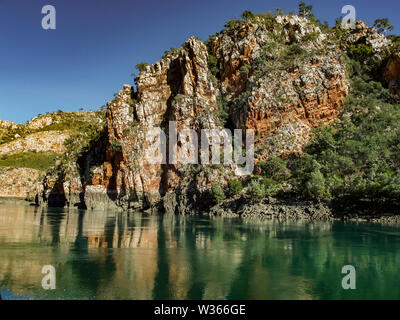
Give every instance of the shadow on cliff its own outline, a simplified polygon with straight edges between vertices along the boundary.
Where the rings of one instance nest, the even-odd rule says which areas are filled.
[[[105,127],[100,133],[97,139],[91,141],[87,149],[78,157],[77,162],[82,187],[79,196],[79,203],[74,205],[80,209],[87,209],[85,201],[85,194],[86,186],[92,184],[93,172],[91,172],[91,168],[100,166],[104,163],[106,159],[106,155],[108,138],[108,133]]]
[[[180,61],[178,56],[178,58],[172,61],[169,69],[167,73],[167,83],[170,88],[171,94],[167,101],[167,108],[161,126],[166,135],[167,140],[166,151],[166,164],[161,165],[162,172],[161,175],[161,180],[159,190],[159,194],[164,197],[169,188],[169,174],[171,171],[175,171],[175,175],[179,173],[175,170],[175,166],[169,164],[169,148],[170,150],[169,141],[169,121],[176,121],[176,117],[173,104],[175,98],[177,94],[183,93],[182,86],[183,78]]]
[[[60,173],[57,179],[48,196],[47,202],[49,207],[64,207],[67,203],[67,199],[65,193],[63,184],[64,182],[65,177],[65,173]]]

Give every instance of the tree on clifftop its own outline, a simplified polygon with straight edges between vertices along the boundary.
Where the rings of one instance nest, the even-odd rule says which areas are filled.
[[[142,62],[136,65],[136,69],[140,71],[138,72],[141,72],[145,71],[146,67],[150,65],[149,64],[145,62]]]
[[[311,15],[314,16],[312,13],[313,6],[312,5],[308,5],[304,2],[303,1],[299,3],[299,15],[306,18],[309,18]]]
[[[379,19],[375,20],[374,25],[375,28],[380,32],[386,35],[387,33],[394,30],[394,26],[389,23],[389,19],[387,18],[381,18],[383,19]]]

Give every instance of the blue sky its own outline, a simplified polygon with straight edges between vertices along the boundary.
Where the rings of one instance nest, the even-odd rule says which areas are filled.
[[[23,123],[40,113],[56,111],[60,109],[64,111],[75,111],[82,107],[87,110],[97,109],[113,98],[113,93],[118,91],[124,83],[133,84],[132,73],[136,64],[143,61],[152,63],[160,59],[166,49],[172,46],[179,47],[189,36],[197,36],[204,40],[211,34],[220,31],[227,20],[238,18],[243,11],[247,9],[257,13],[281,8],[286,12],[297,8],[299,0],[149,0],[143,1],[127,0],[0,0],[0,119]],[[306,2],[314,5],[314,11],[318,19],[326,20],[332,25],[337,17],[341,16],[341,9],[344,5],[351,4],[357,9],[357,19],[362,19],[371,25],[376,18],[388,17],[395,28],[394,33],[400,33],[400,0],[310,0]],[[41,28],[42,7],[49,4],[56,7],[56,30],[45,30]]]

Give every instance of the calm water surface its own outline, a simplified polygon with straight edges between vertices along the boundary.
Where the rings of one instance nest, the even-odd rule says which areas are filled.
[[[199,217],[186,217],[165,215],[157,216],[111,212],[70,212],[60,209],[44,209],[20,205],[0,205],[0,291],[3,299],[400,299],[400,228],[367,224],[319,223],[263,221]],[[357,270],[356,290],[346,291],[341,288],[342,266],[352,264]],[[43,275],[41,271],[44,265],[53,265],[56,269],[56,290],[43,290],[41,284]]]

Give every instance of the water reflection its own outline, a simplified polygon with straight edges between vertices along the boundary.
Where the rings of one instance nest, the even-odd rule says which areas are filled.
[[[400,229],[363,224],[317,223],[264,221],[244,221],[237,219],[174,216],[170,215],[150,216],[138,213],[130,214],[112,212],[80,211],[67,212],[61,209],[46,209],[24,206],[14,206],[1,205],[0,210],[0,286],[18,296],[47,299],[249,299],[400,299],[399,273],[400,259]],[[357,272],[357,291],[344,291],[341,287],[341,267],[347,264],[355,265]],[[51,264],[57,269],[57,289],[53,291],[41,290],[42,266]]]

